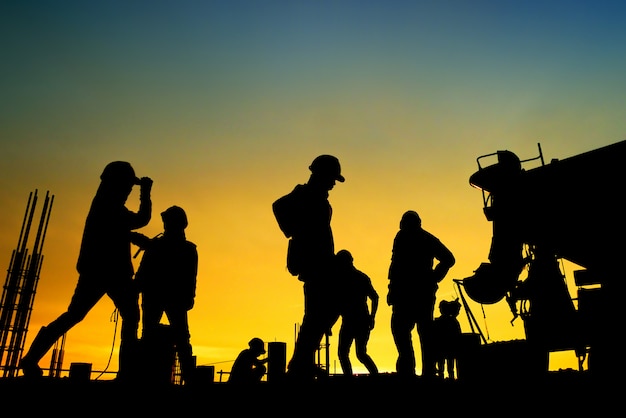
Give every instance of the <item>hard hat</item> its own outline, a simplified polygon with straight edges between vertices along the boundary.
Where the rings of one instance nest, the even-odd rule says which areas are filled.
[[[130,163],[123,161],[115,161],[108,164],[104,169],[100,177],[102,181],[108,182],[125,183],[129,183],[135,185],[140,184],[140,179],[136,177],[135,172]]]
[[[456,300],[450,301],[443,300],[439,302],[439,307],[440,311],[443,315],[450,316],[457,316],[460,311],[461,305],[457,298]]]
[[[266,351],[264,347],[264,343],[262,339],[255,337],[250,340],[248,344],[250,348],[251,349],[262,354],[264,354]]]
[[[321,174],[330,176],[334,179],[344,183],[345,179],[341,174],[341,169],[339,161],[337,158],[331,155],[320,155],[314,159],[309,168],[313,173]]]
[[[353,260],[353,257],[349,251],[345,249],[341,249],[343,250],[338,251],[336,255],[337,259],[341,265],[348,264],[352,264]]]
[[[400,227],[401,229],[421,227],[421,219],[416,211],[412,210],[407,210],[403,215],[400,222]]]
[[[177,206],[172,206],[167,209],[161,213],[161,215],[163,222],[173,226],[177,226],[183,229],[187,227],[188,223],[187,217],[185,211],[181,207]]]

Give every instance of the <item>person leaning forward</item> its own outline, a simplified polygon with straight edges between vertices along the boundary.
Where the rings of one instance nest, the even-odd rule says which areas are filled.
[[[41,359],[61,336],[82,320],[86,315],[105,294],[109,296],[119,311],[122,321],[117,380],[124,380],[130,376],[137,344],[137,336],[139,320],[138,295],[134,288],[132,280],[134,272],[130,251],[130,242],[131,231],[147,225],[151,217],[152,205],[150,196],[152,181],[149,177],[136,178],[134,169],[127,161],[113,161],[105,167],[100,177],[101,181],[86,219],[76,268],[79,275],[76,287],[66,312],[46,326],[42,327],[34,339],[27,353],[22,358],[19,365],[25,377],[42,376],[42,371],[38,364]],[[125,207],[126,201],[134,185],[140,185],[140,202],[138,212],[133,212]]]

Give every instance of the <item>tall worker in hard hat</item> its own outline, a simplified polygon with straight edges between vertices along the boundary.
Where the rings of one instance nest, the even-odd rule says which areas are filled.
[[[147,225],[151,218],[152,203],[150,195],[153,182],[149,177],[138,178],[130,163],[123,161],[113,161],[105,167],[100,177],[101,181],[87,216],[76,268],[79,275],[77,284],[67,310],[56,319],[39,330],[28,351],[22,358],[19,366],[25,377],[42,376],[42,370],[38,364],[41,359],[61,336],[82,320],[104,295],[108,295],[114,303],[122,319],[118,379],[124,380],[130,377],[130,369],[133,365],[133,354],[136,350],[139,319],[138,297],[133,285],[134,268],[131,259],[131,231]],[[139,206],[138,212],[134,212],[125,207],[126,201],[135,185],[140,185]]]
[[[336,298],[334,264],[335,252],[333,234],[331,226],[332,208],[328,200],[329,191],[333,189],[337,181],[344,182],[339,161],[334,155],[320,155],[314,159],[309,167],[311,173],[307,184],[298,184],[292,192],[274,203],[273,208],[281,228],[290,241],[287,266],[291,274],[297,275],[299,280],[303,282],[304,294],[304,315],[291,360],[288,365],[287,375],[291,377],[308,380],[314,378],[318,371],[315,361],[315,354],[320,345],[322,337],[329,332],[339,316],[339,304]]]
[[[196,367],[192,352],[187,312],[193,308],[196,291],[196,283],[198,267],[198,252],[195,244],[187,240],[185,230],[189,224],[186,213],[180,206],[172,206],[161,213],[164,229],[163,234],[152,239],[138,233],[134,233],[133,242],[146,249],[135,276],[135,281],[142,296],[142,341],[148,349],[158,346],[160,322],[164,312],[169,322],[172,338],[180,362],[182,378],[185,385],[193,384]]]

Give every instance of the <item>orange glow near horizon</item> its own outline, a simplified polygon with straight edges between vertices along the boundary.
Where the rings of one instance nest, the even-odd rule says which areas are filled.
[[[216,371],[228,371],[234,359],[250,338],[257,336],[267,341],[287,342],[288,355],[293,349],[295,333],[303,313],[302,284],[284,269],[286,242],[271,213],[271,201],[291,187],[263,191],[261,183],[250,193],[233,193],[226,188],[216,190],[214,201],[208,202],[190,192],[190,182],[176,189],[176,196],[191,196],[187,199],[166,198],[156,181],[153,190],[153,220],[141,232],[152,237],[162,230],[159,214],[170,202],[186,208],[189,218],[187,237],[198,245],[200,257],[196,303],[190,314],[192,341],[198,365],[214,365]],[[394,372],[396,353],[389,326],[391,309],[385,304],[388,266],[392,241],[402,212],[417,205],[389,207],[389,200],[374,199],[369,207],[356,203],[362,199],[349,190],[352,182],[358,191],[364,181],[359,181],[358,174],[344,168],[348,181],[335,187],[329,198],[334,210],[333,224],[337,250],[345,247],[353,253],[356,266],[369,275],[380,297],[380,305],[368,349],[382,372]],[[66,218],[63,196],[55,196],[58,204],[53,210],[44,250],[45,260],[27,338],[26,349],[37,330],[63,312],[69,302],[77,277],[74,265],[80,242],[83,214],[75,213],[71,240],[69,230],[58,225],[57,218]],[[426,206],[420,212],[426,229],[436,234],[456,253],[457,263],[440,286],[437,297],[448,300],[459,298],[459,292],[452,280],[469,276],[485,258],[490,244],[490,224],[482,217],[480,197],[474,196],[472,213],[463,215],[464,222],[451,217],[453,204]],[[91,362],[94,370],[116,371],[119,325],[114,322],[114,305],[105,296],[82,322],[69,331],[65,345],[64,368],[73,362]],[[481,329],[492,342],[524,338],[522,322],[509,323],[513,316],[502,301],[498,306],[470,305],[474,316],[482,320]],[[554,353],[553,369],[577,367],[577,359],[573,353]],[[340,371],[336,355],[338,322],[330,339],[331,371]],[[464,332],[472,332],[466,313],[463,309],[459,317]],[[352,354],[355,373],[367,372]],[[293,183],[307,181],[307,170],[305,163],[299,177]],[[132,209],[138,200],[134,191],[126,204]],[[85,193],[80,209],[87,208],[91,198]],[[51,352],[39,364],[48,368]],[[417,336],[414,331],[414,341],[418,353]],[[265,196],[265,201],[258,201],[259,195]],[[138,266],[140,257],[133,260]]]

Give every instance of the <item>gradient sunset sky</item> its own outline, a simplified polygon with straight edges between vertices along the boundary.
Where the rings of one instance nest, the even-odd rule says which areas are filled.
[[[382,300],[368,350],[382,372],[395,370],[396,352],[389,325],[391,310],[385,303],[391,248],[401,215],[409,208],[420,212],[424,228],[439,237],[454,253],[458,261],[439,288],[440,299],[457,298],[452,279],[468,277],[488,257],[492,225],[483,217],[481,192],[469,186],[468,177],[477,170],[476,157],[510,149],[522,159],[537,158],[540,144],[545,160],[561,159],[626,139],[626,3],[622,1],[512,1],[272,1],[23,1],[0,3],[0,209],[0,264],[7,267],[17,242],[29,193],[38,189],[41,202],[47,190],[55,197],[43,252],[45,257],[27,338],[26,349],[38,329],[66,310],[77,280],[75,265],[86,215],[105,164],[116,159],[130,161],[138,175],[153,178],[153,221],[139,232],[152,236],[163,230],[159,213],[173,204],[183,207],[189,216],[188,239],[197,243],[200,259],[196,304],[189,317],[196,362],[228,371],[237,354],[252,337],[287,343],[288,358],[293,348],[295,329],[303,314],[302,284],[285,270],[286,241],[270,211],[274,200],[308,179],[310,162],[320,153],[338,156],[346,180],[330,192],[336,248],[351,250],[357,267],[369,275]],[[97,371],[106,367],[116,325],[110,321],[114,306],[106,297],[67,335],[65,362],[90,362]],[[471,307],[491,342],[523,338],[523,325],[504,304]],[[331,341],[331,371],[340,371],[336,355],[338,323]],[[576,367],[576,357],[570,353],[550,367]],[[128,208],[137,209],[138,190],[128,200]],[[464,332],[471,331],[463,311],[460,316]],[[352,355],[355,372],[365,370]],[[115,354],[109,370],[118,369]],[[49,355],[40,364],[48,368]]]

